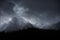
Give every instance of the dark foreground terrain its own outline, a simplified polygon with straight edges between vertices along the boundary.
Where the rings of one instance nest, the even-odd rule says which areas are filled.
[[[0,36],[6,36],[6,35],[10,36],[17,35],[15,36],[20,35],[31,35],[31,34],[35,35],[38,34],[36,35],[43,34],[53,34],[54,33],[55,34],[59,31],[60,31],[60,30],[48,30],[38,29],[34,28],[30,28],[26,30],[22,30],[10,32],[0,32]]]
[[[18,31],[10,32],[6,33],[2,32],[0,34],[0,39],[9,39],[14,38],[12,39],[19,38],[20,40],[20,37],[27,36],[40,36],[45,35],[46,37],[49,33],[50,36],[51,34],[56,36],[56,34],[60,34],[58,29],[57,31],[55,30],[45,30],[33,28],[25,30],[20,31],[22,30]],[[47,34],[47,35],[46,36],[46,34]]]

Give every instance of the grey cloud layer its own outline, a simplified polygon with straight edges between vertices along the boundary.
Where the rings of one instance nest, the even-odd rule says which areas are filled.
[[[0,6],[0,13],[1,15],[0,15],[1,18],[0,18],[0,27],[3,27],[1,26],[1,23],[5,23],[5,25],[8,25],[6,24],[7,21],[11,21],[11,23],[9,24],[9,22],[8,23],[9,25],[7,27],[6,29],[8,28],[11,28],[9,27],[10,25],[13,25],[14,23],[19,26],[18,27],[16,27],[20,29],[24,28],[25,25],[29,23],[32,24],[33,26],[37,28],[48,29],[49,27],[50,26],[57,23],[60,21],[60,14],[59,14],[59,10],[58,10],[57,2],[56,3],[54,1],[51,2],[51,1],[37,1],[36,0],[35,1],[34,0],[32,1],[32,0],[29,0],[29,1],[28,0],[21,0],[21,1],[17,1],[16,0],[15,1],[13,0],[13,1],[6,1],[6,2],[5,1],[0,4],[0,5],[2,5],[2,6]],[[17,19],[17,22],[16,23],[12,20],[15,18]],[[6,16],[7,16],[7,19],[6,19]],[[11,27],[13,29],[13,26]],[[9,18],[11,18],[9,19]],[[1,21],[1,20],[3,20]],[[5,7],[4,7],[5,6]],[[5,19],[4,18],[5,18]],[[3,22],[2,21],[3,21]],[[4,25],[4,24],[3,24]],[[3,26],[4,27],[4,26]],[[22,27],[21,27],[22,26]],[[53,28],[54,28],[54,27]]]

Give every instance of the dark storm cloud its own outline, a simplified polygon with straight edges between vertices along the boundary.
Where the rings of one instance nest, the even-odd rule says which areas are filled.
[[[37,10],[43,10],[41,11],[49,10],[52,11],[53,10],[54,11],[57,7],[57,2],[53,0],[36,0],[38,1],[34,0],[24,0],[23,3],[24,5],[32,9]],[[52,10],[51,10],[51,9],[52,9]]]
[[[2,0],[0,0],[0,13],[1,15],[0,15],[0,31],[3,31],[3,30],[17,30],[17,29],[23,29],[26,24],[25,24],[25,20],[22,19],[23,16],[21,17],[21,14],[19,15],[17,13],[15,13],[15,11],[12,9],[15,8],[16,5],[20,6],[17,3],[18,1],[15,2],[15,0],[11,0],[12,1],[4,0],[2,1]],[[25,9],[22,7],[22,9],[20,9],[20,10],[19,9],[20,13],[24,13]],[[20,11],[20,10],[23,10],[23,11]],[[18,19],[16,20],[16,19]],[[20,1],[19,1],[20,2]],[[15,21],[14,21],[15,20]],[[17,21],[18,20],[18,21]]]
[[[16,29],[23,29],[23,28],[26,28],[25,25],[27,25],[27,24],[32,24],[34,27],[36,27],[36,28],[49,29],[52,25],[58,23],[60,21],[60,12],[59,12],[59,0],[58,1],[57,0],[0,0],[0,16],[1,18],[0,18],[2,21],[0,21],[0,24],[4,24],[5,23],[6,26],[8,27],[6,27],[6,30],[16,30]],[[5,28],[3,28],[4,26],[3,27],[0,25],[0,27],[2,27],[4,30]],[[6,24],[7,21],[8,25]],[[52,28],[54,28],[53,26]],[[3,19],[5,19],[3,20]],[[51,26],[49,27],[49,26]],[[6,16],[7,16],[7,17]],[[16,20],[17,19],[17,20]],[[15,20],[15,21],[14,20]],[[3,22],[2,21],[3,21]]]
[[[41,18],[43,25],[47,23],[47,22],[53,24],[54,24],[60,21],[60,12],[59,8],[60,10],[59,3],[60,1],[58,0],[23,0],[22,5],[27,8],[31,9],[30,10],[27,14],[29,15],[27,16],[31,15],[30,17],[32,18],[31,16],[34,16],[35,16],[35,20],[38,18],[40,20]],[[38,23],[41,27],[41,25],[39,23],[40,21]],[[43,23],[42,20],[43,21],[44,21]],[[42,16],[39,16],[40,15]],[[47,26],[47,28],[48,28],[48,27]],[[53,28],[54,28],[54,27],[53,26]]]
[[[9,14],[9,15],[13,13],[12,7],[13,9],[14,4],[9,2],[6,0],[0,0],[0,15],[2,15]]]

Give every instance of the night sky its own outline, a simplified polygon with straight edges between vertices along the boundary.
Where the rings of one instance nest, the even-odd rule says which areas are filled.
[[[52,29],[57,30],[55,29],[60,29],[60,26],[57,25],[60,24],[59,21],[60,23],[60,7],[59,3],[60,5],[60,0],[0,0],[0,31],[5,31],[9,30],[7,31],[14,30],[21,30],[25,29],[32,28],[31,26],[32,26],[39,29]]]

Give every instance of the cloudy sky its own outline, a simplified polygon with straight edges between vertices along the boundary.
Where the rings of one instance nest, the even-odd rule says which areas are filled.
[[[30,24],[31,25],[37,28],[42,29],[55,29],[59,27],[53,27],[53,25],[59,22],[60,22],[60,7],[59,9],[60,0],[0,0],[0,31],[7,30],[5,31],[10,30],[14,30],[18,29],[16,30],[21,29],[28,28],[28,27],[25,26],[29,24],[29,26],[30,28]]]

